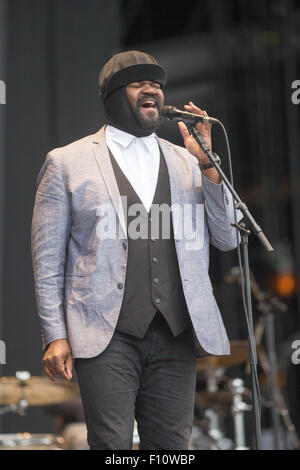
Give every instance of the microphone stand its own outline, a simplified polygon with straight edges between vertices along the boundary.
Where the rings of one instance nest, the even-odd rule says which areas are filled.
[[[261,450],[261,421],[260,394],[257,373],[257,356],[253,325],[250,276],[248,252],[248,238],[252,231],[258,238],[268,252],[275,251],[249,211],[245,203],[243,202],[218,164],[219,160],[211,151],[196,127],[196,119],[192,124],[190,119],[186,121],[183,119],[180,120],[185,121],[189,131],[218,172],[226,186],[232,195],[235,201],[235,208],[240,210],[243,215],[243,219],[237,223],[231,224],[238,229],[241,236],[242,256],[243,260],[245,283],[245,299],[248,322],[248,333],[249,363],[251,372],[252,386],[253,413],[254,423],[254,446],[255,450]]]
[[[276,341],[274,322],[274,312],[280,312],[284,313],[288,310],[287,305],[282,302],[277,298],[272,296],[268,293],[262,291],[256,281],[254,274],[250,271],[251,279],[251,290],[253,295],[257,302],[257,308],[262,314],[258,321],[255,330],[256,345],[259,346],[262,340],[262,336],[266,331],[267,347],[267,357],[263,349],[258,352],[258,358],[267,379],[267,383],[269,390],[271,401],[266,406],[270,408],[271,412],[271,416],[274,433],[274,450],[280,450],[280,417],[281,417],[295,449],[300,450],[300,442],[293,423],[292,422],[277,380],[278,373],[277,360],[275,345]],[[226,276],[228,282],[237,282],[241,285],[242,280],[240,273],[234,274],[230,274]],[[267,319],[271,314],[271,321]]]
[[[272,424],[274,433],[273,437],[274,441],[274,450],[280,450],[280,400],[280,393],[277,378],[278,367],[277,362],[274,318],[275,316],[274,311],[283,312],[287,312],[287,306],[277,299],[266,293],[261,291],[253,275],[251,277],[251,290],[258,303],[257,309],[261,311],[264,316],[266,328],[266,338],[269,366],[266,374],[268,378],[268,385],[272,404],[271,413]]]

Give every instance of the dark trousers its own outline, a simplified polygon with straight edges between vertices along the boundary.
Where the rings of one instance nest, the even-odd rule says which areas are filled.
[[[188,329],[175,338],[161,314],[157,314],[142,340],[116,330],[109,345],[99,356],[88,359],[75,359],[75,367],[78,377],[88,432],[88,442],[91,449],[128,450],[132,448],[134,419],[136,419],[140,441],[140,449],[187,450],[192,428],[194,409],[194,399],[196,380],[196,355],[192,329]]]

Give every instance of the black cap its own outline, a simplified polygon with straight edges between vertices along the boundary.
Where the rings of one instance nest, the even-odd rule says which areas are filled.
[[[135,81],[150,80],[159,83],[163,89],[167,81],[167,74],[165,69],[157,63],[156,59],[150,55],[139,51],[127,51],[116,54],[105,64],[100,73],[99,78],[100,97],[103,101],[114,91]]]

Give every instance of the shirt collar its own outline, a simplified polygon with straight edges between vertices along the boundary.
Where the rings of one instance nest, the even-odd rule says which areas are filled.
[[[149,152],[152,152],[156,143],[156,139],[157,137],[155,133],[145,137],[138,138],[133,135],[116,128],[110,125],[106,125],[106,131],[110,139],[117,143],[126,148],[135,141],[142,141]]]

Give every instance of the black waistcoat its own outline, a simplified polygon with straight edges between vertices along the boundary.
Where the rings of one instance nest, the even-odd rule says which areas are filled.
[[[162,313],[175,337],[192,325],[190,319],[183,291],[175,246],[171,210],[166,211],[168,215],[164,220],[165,226],[163,226],[161,216],[159,225],[155,216],[155,208],[162,204],[166,204],[171,208],[171,196],[168,169],[162,152],[160,149],[160,162],[157,186],[149,214],[137,194],[110,152],[111,161],[121,196],[127,196],[127,246],[128,254],[124,295],[116,330],[142,338],[158,310]],[[135,239],[130,236],[130,223],[136,224],[135,217],[139,217],[144,229],[144,238],[140,237]],[[133,215],[128,215],[128,210],[132,204],[139,204],[138,208],[141,209],[141,213],[137,212]],[[162,227],[168,227],[168,223],[170,228],[168,237],[162,235]],[[137,230],[142,228],[138,225]]]

